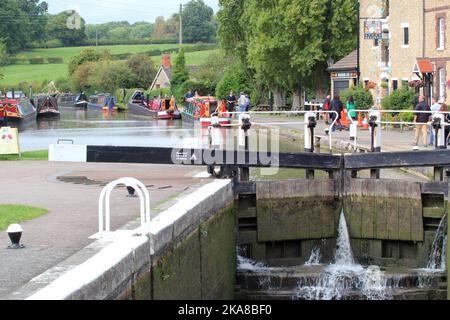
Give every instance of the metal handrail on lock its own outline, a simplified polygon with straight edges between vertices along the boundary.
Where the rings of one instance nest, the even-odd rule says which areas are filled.
[[[135,189],[140,199],[140,211],[141,229],[144,231],[148,231],[148,227],[151,220],[150,211],[150,198],[149,193],[144,184],[135,178],[126,177],[111,182],[106,185],[101,192],[99,199],[99,230],[98,234],[94,235],[98,238],[104,237],[106,235],[111,233],[110,224],[110,196],[112,191],[117,185],[124,184]]]

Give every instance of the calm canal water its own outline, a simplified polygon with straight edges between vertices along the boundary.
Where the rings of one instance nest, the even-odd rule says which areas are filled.
[[[125,112],[105,113],[101,111],[70,108],[60,108],[61,112],[60,118],[48,119],[40,119],[35,123],[21,130],[20,135],[21,151],[41,150],[48,149],[48,144],[55,144],[61,139],[73,140],[73,144],[102,145],[127,146],[138,146],[171,147],[194,135],[194,126],[190,124],[184,124],[179,120],[157,120],[131,115]]]

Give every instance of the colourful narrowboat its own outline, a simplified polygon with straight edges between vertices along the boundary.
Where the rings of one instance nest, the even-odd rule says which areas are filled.
[[[0,101],[0,125],[4,126],[8,126],[15,127],[23,126],[30,123],[35,122],[36,118],[36,109],[31,102],[31,101],[26,98],[13,99],[11,98],[7,98]]]
[[[219,119],[219,123],[222,125],[226,125],[231,123],[231,119],[227,113],[226,106],[225,102],[218,100],[214,97],[209,96],[207,97],[195,97],[186,99],[186,107],[182,113],[182,117],[183,121],[187,121],[191,122],[198,123],[202,126],[211,126],[211,117],[213,114],[217,115]]]
[[[132,114],[140,115],[145,116],[150,116],[154,118],[163,119],[181,119],[181,113],[177,107],[176,102],[174,98],[155,98],[149,101],[145,96],[144,92],[140,91],[136,91],[131,97],[128,103],[128,112]]]
[[[97,94],[89,97],[89,102],[88,100],[87,108],[92,109],[94,109],[106,111],[115,111],[118,109],[115,97],[109,94]]]

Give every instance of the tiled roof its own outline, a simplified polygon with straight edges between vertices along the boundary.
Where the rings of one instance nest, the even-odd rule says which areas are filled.
[[[428,59],[417,59],[417,63],[416,64],[417,68],[415,66],[415,70],[413,71],[417,71],[421,73],[433,73],[433,67],[431,61]],[[418,68],[418,71],[417,69]]]
[[[345,57],[334,64],[332,66],[328,68],[329,71],[342,70],[357,69],[357,50],[355,50]]]

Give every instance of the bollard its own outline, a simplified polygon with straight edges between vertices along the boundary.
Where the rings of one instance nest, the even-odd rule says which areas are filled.
[[[304,138],[305,152],[309,152],[313,153],[314,151],[314,128],[315,128],[317,124],[316,117],[314,112],[308,112],[305,114],[305,118],[304,120],[305,124],[304,133]],[[306,172],[306,179],[314,179],[314,170],[311,170],[307,169]]]
[[[314,128],[316,127],[317,123],[314,112],[307,112],[305,115],[304,124],[305,122],[304,129],[304,146],[305,152],[314,152]]]
[[[8,226],[7,232],[11,242],[11,245],[8,246],[7,249],[21,249],[26,247],[22,244],[20,244],[20,240],[22,235],[23,230],[21,226],[18,224],[12,224]]]
[[[437,113],[432,115],[432,126],[434,131],[435,129],[435,148],[438,149],[446,149],[447,147],[446,139],[445,134],[445,117],[443,114]]]
[[[369,114],[369,123],[371,138],[371,152],[381,152],[381,112],[377,110],[372,110]],[[379,179],[380,177],[380,170],[378,169],[372,169],[371,168],[370,173],[372,179]]]
[[[248,131],[251,127],[250,117],[249,114],[240,114],[239,117],[239,123],[241,131],[240,134],[240,145],[244,144],[243,145],[245,151],[249,151]],[[240,181],[248,181],[250,180],[249,167],[244,167],[240,168]],[[243,136],[241,136],[241,135],[243,131]],[[243,137],[243,141],[241,141],[242,139]]]

